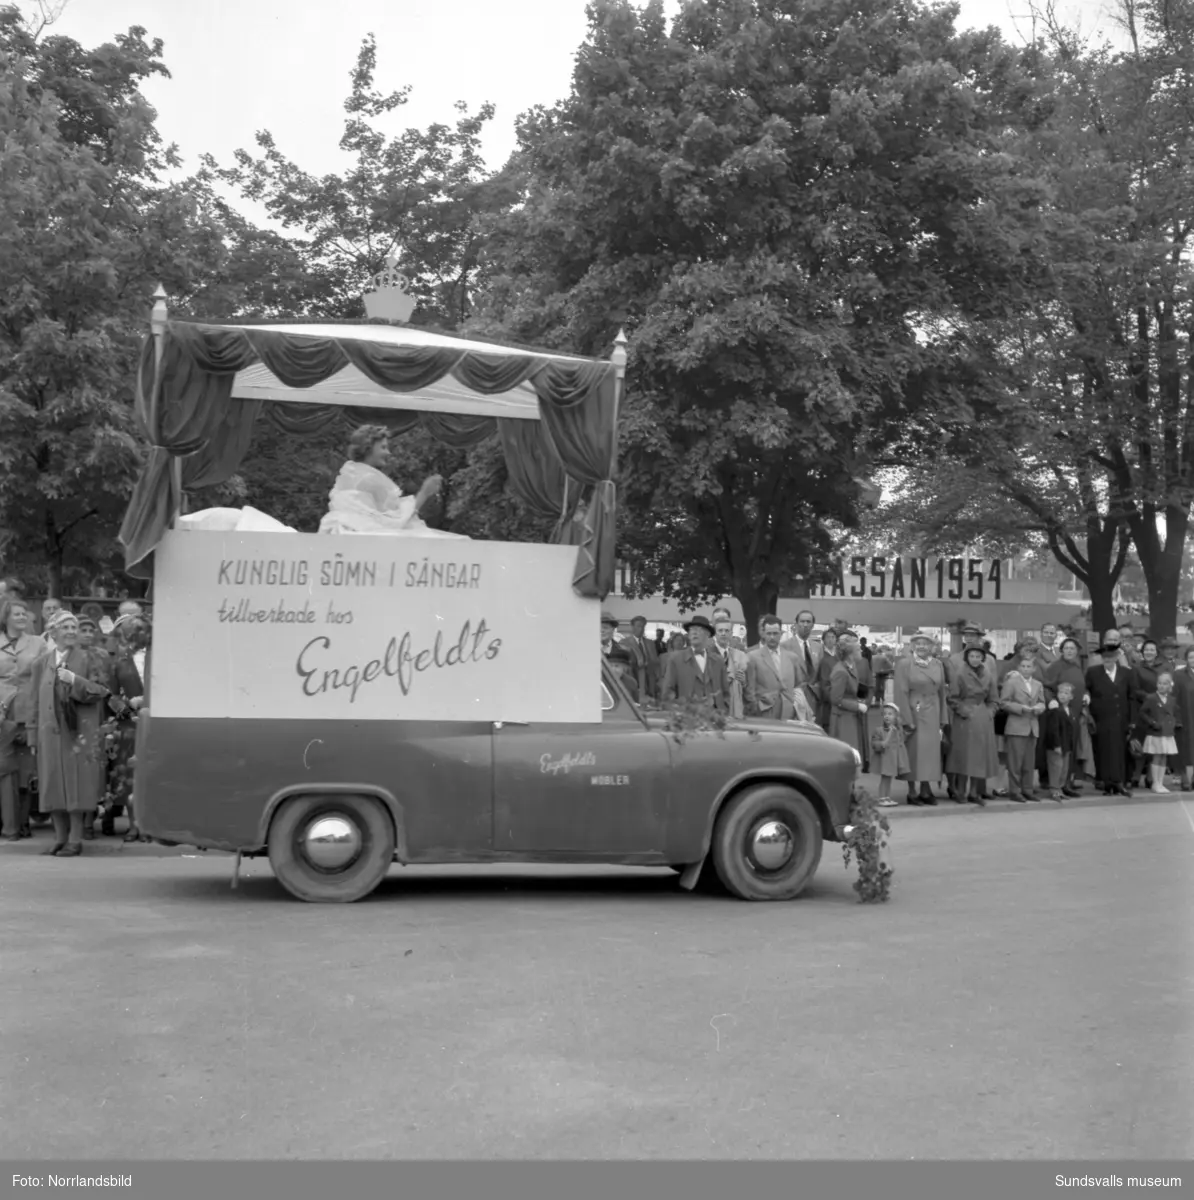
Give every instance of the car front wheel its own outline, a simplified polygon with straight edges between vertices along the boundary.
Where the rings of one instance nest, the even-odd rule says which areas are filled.
[[[370,894],[386,875],[393,860],[395,845],[394,827],[390,815],[377,800],[362,796],[298,796],[284,802],[271,823],[268,839],[269,861],[276,877],[286,890],[303,901],[318,903],[351,903]]]
[[[712,850],[717,876],[730,892],[745,900],[791,900],[801,893],[815,874],[822,852],[822,829],[813,804],[797,790],[778,784],[765,784],[751,788],[729,802],[719,815],[714,828]]]

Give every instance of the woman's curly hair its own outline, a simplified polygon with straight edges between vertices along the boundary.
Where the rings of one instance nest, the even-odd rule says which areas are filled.
[[[383,425],[367,425],[361,426],[354,430],[349,439],[348,446],[348,454],[350,461],[361,462],[365,460],[377,444],[390,439],[390,431]]]

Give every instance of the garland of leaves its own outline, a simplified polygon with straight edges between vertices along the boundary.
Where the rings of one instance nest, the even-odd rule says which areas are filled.
[[[861,903],[881,903],[889,900],[893,868],[883,860],[890,833],[890,827],[887,817],[869,790],[859,786],[856,790],[851,812],[851,831],[845,838],[842,847],[845,866],[849,868],[852,858],[857,862],[859,877],[853,885]]]

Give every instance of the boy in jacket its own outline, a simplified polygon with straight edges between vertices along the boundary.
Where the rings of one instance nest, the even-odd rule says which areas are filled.
[[[1077,748],[1079,735],[1076,721],[1072,714],[1073,684],[1066,682],[1057,685],[1056,698],[1049,702],[1048,709],[1041,721],[1049,787],[1051,799],[1059,803],[1063,803],[1063,788],[1070,776],[1071,766]]]

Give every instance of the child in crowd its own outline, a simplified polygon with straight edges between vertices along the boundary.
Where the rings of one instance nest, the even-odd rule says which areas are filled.
[[[1136,736],[1142,742],[1144,755],[1150,760],[1149,770],[1153,793],[1170,794],[1164,782],[1169,757],[1177,754],[1175,733],[1180,723],[1173,691],[1173,679],[1170,673],[1163,671],[1157,677],[1156,692],[1148,696],[1141,707],[1136,727]]]
[[[900,723],[899,710],[895,704],[885,703],[882,708],[882,725],[873,733],[871,745],[874,756],[871,769],[880,776],[879,805],[883,807],[894,807],[898,802],[891,797],[892,784],[895,777],[906,778],[910,771],[910,764]]]
[[[1055,699],[1049,702],[1048,709],[1041,722],[1050,798],[1059,803],[1063,803],[1063,790],[1070,775],[1071,762],[1077,750],[1079,735],[1077,723],[1071,711],[1074,694],[1073,684],[1066,682],[1058,683]]]

